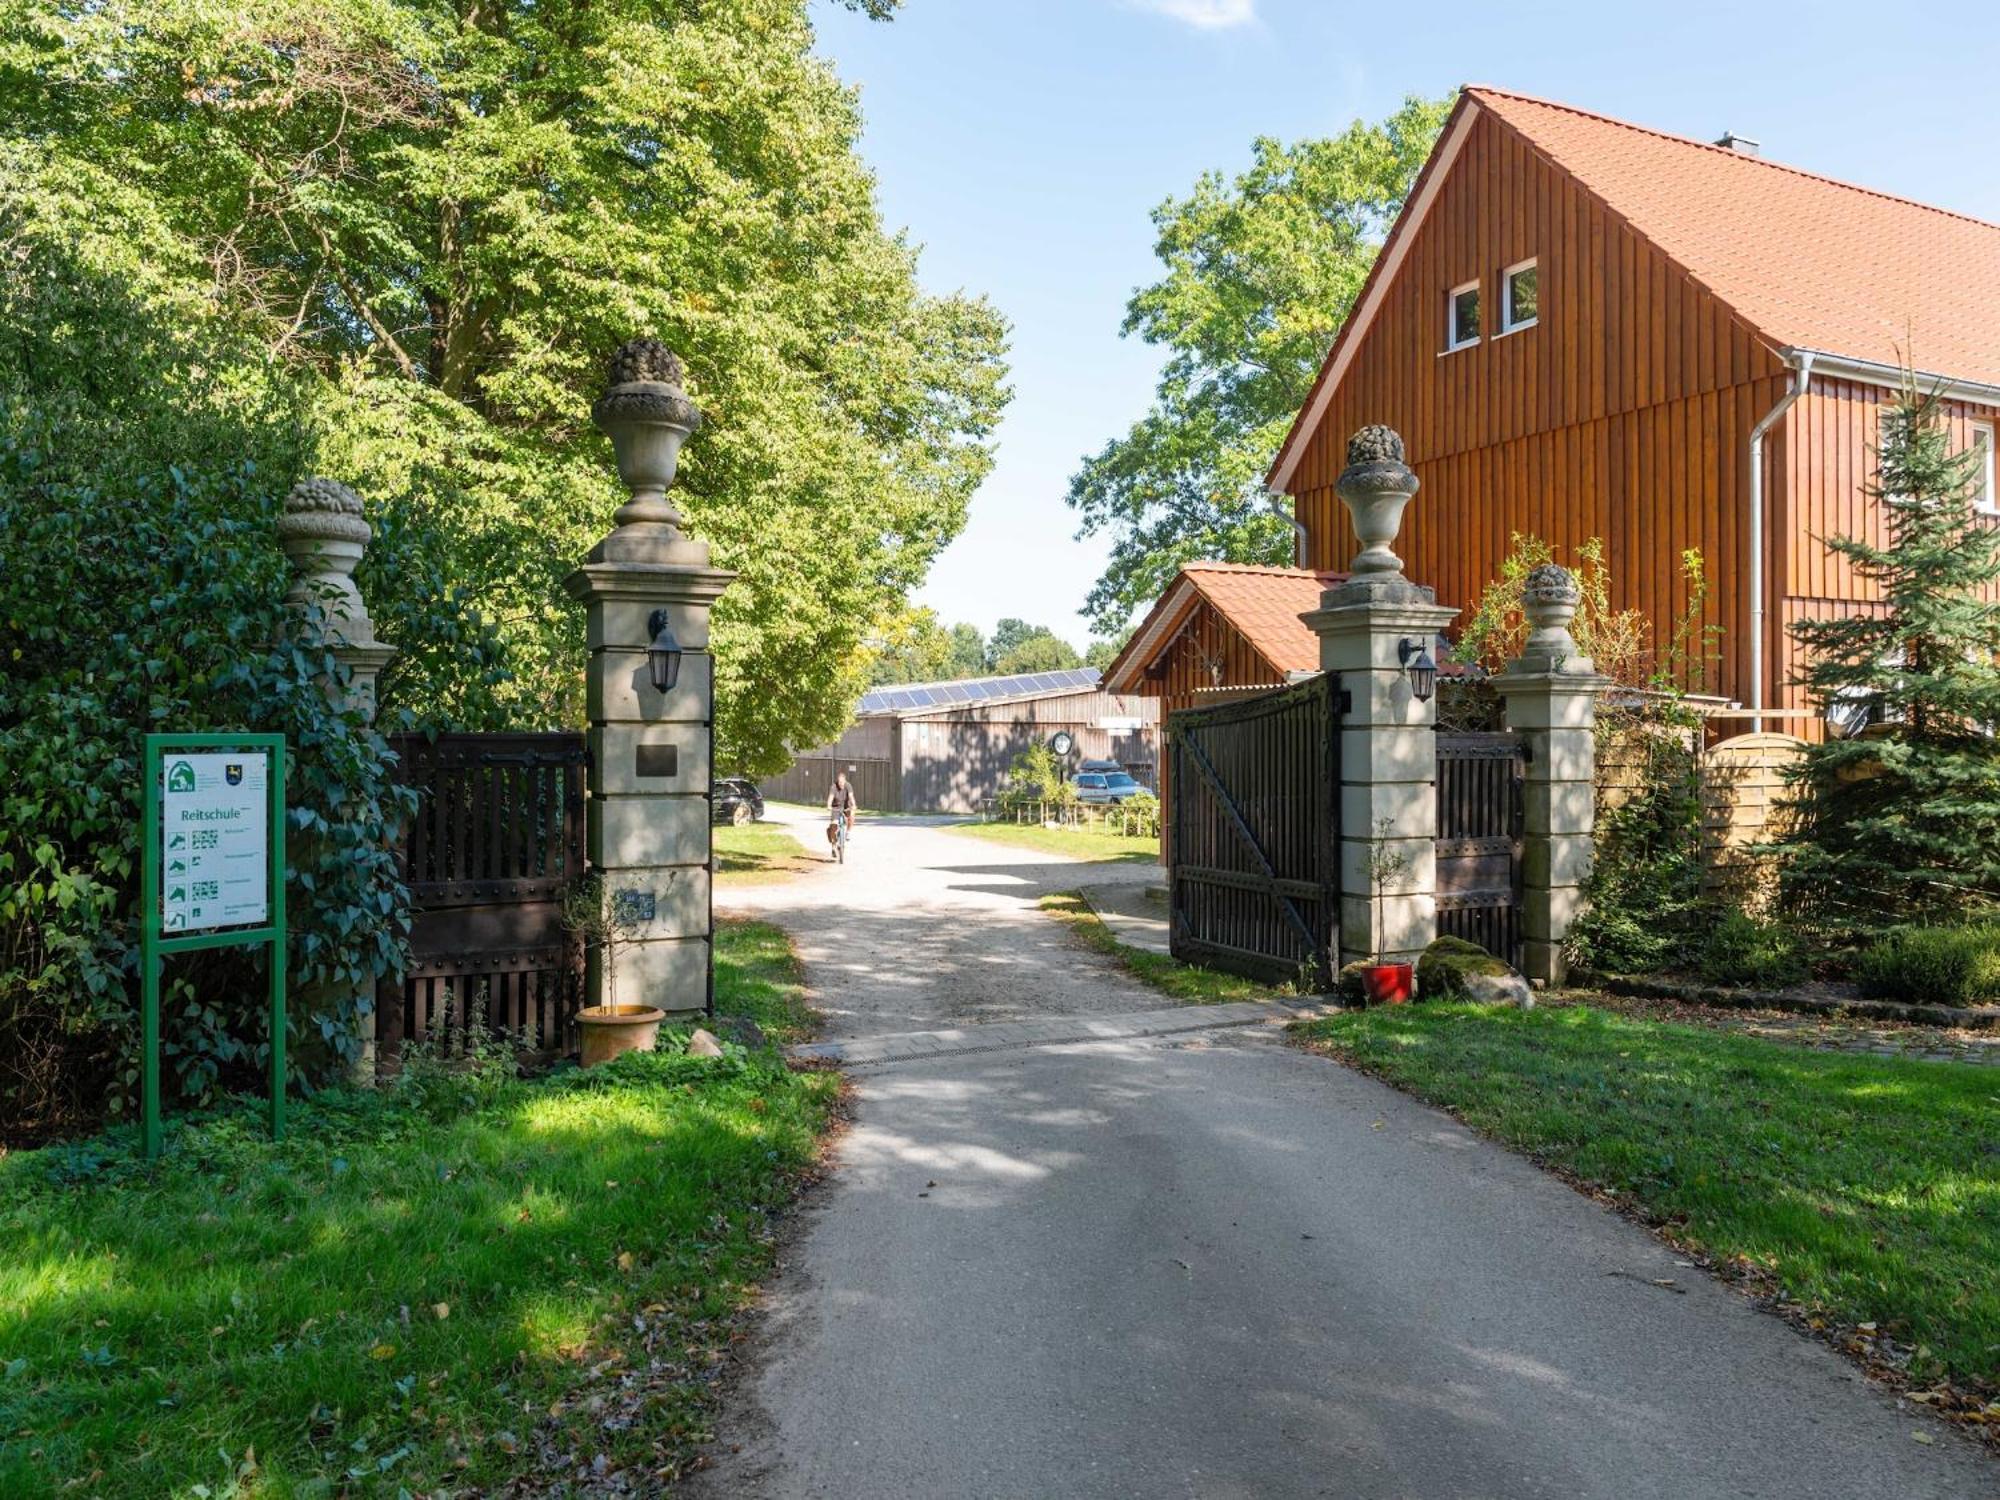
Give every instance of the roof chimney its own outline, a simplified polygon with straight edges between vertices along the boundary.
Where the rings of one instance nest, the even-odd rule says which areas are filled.
[[[1722,148],[1753,157],[1761,155],[1761,142],[1726,130],[1714,144]]]

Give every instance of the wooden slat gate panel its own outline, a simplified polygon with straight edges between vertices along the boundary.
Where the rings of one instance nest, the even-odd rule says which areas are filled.
[[[1176,710],[1168,719],[1170,942],[1175,958],[1259,977],[1329,987],[1338,954],[1339,748],[1339,679],[1324,674],[1304,683],[1210,708]]]
[[[1511,733],[1462,733],[1437,735],[1437,777],[1436,898],[1438,934],[1463,938],[1516,966],[1521,963],[1522,925],[1521,920],[1524,741]]]
[[[402,759],[402,779],[418,792],[418,807],[405,832],[401,857],[412,904],[411,964],[402,987],[385,986],[378,998],[378,1039],[390,1045],[427,1037],[453,1019],[482,1018],[489,1027],[521,1035],[528,1047],[545,1052],[564,1051],[583,990],[583,949],[559,919],[562,888],[585,873],[585,772],[588,758],[584,736],[566,732],[392,736],[391,743]]]

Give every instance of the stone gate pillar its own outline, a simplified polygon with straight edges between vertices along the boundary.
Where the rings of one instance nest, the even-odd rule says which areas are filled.
[[[708,545],[683,534],[680,514],[667,498],[682,443],[702,418],[683,390],[681,361],[658,340],[638,339],[621,346],[611,364],[609,388],[592,409],[593,420],[613,441],[620,476],[631,497],[615,514],[616,525],[564,584],[587,608],[589,743],[588,858],[633,924],[620,938],[615,966],[618,1004],[645,1004],[685,1017],[709,1006],[712,957],[710,809],[714,679],[709,645],[711,609],[735,574],[711,566]],[[676,679],[664,692],[655,685],[648,652],[679,652]],[[609,1004],[604,967],[593,958],[589,978],[590,1004]]]
[[[394,646],[376,639],[373,624],[352,576],[372,537],[360,497],[348,486],[327,478],[307,478],[297,483],[288,494],[275,528],[294,574],[285,604],[301,614],[315,607],[321,611],[330,652],[346,669],[346,681],[335,679],[322,684],[335,708],[357,712],[370,724],[376,716],[378,676],[397,652]],[[376,990],[372,981],[346,1000],[356,1018],[360,1051],[353,1068],[354,1080],[365,1085],[374,1082],[377,1058]],[[342,996],[322,991],[315,999],[340,1003]]]
[[[1522,599],[1531,631],[1522,653],[1493,683],[1505,699],[1506,727],[1524,736],[1528,751],[1524,790],[1523,847],[1523,967],[1528,979],[1554,985],[1565,979],[1564,943],[1583,905],[1582,888],[1592,866],[1594,839],[1595,712],[1598,695],[1610,684],[1581,653],[1568,627],[1580,604],[1581,590],[1568,569],[1549,563],[1530,572]]]
[[[1432,589],[1408,581],[1390,547],[1419,481],[1404,461],[1403,440],[1389,427],[1369,426],[1353,435],[1337,488],[1364,546],[1351,565],[1349,579],[1323,593],[1320,608],[1301,617],[1320,638],[1322,669],[1337,675],[1351,703],[1341,728],[1340,961],[1414,961],[1436,936],[1435,883],[1436,765],[1434,698],[1419,696],[1409,668],[1419,655],[1433,667],[1436,635],[1459,611],[1437,604]],[[1374,865],[1383,859],[1400,867],[1383,880],[1378,903]]]

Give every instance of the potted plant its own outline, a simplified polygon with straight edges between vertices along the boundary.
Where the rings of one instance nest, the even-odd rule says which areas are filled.
[[[616,954],[620,941],[643,925],[650,913],[644,912],[638,892],[611,890],[600,875],[591,875],[568,886],[562,898],[562,920],[565,926],[596,946],[604,967],[606,1004],[581,1008],[577,1015],[582,1066],[591,1067],[631,1050],[654,1050],[664,1011],[644,1004],[619,1004],[616,988]]]
[[[1370,847],[1367,865],[1373,891],[1371,911],[1371,947],[1378,956],[1382,950],[1382,905],[1387,884],[1408,871],[1410,863],[1409,858],[1387,842],[1394,825],[1392,819],[1384,817],[1375,824],[1376,839]],[[1409,1002],[1413,996],[1414,965],[1407,962],[1382,962],[1378,960],[1363,967],[1362,978],[1365,996],[1369,1004],[1399,1004]]]

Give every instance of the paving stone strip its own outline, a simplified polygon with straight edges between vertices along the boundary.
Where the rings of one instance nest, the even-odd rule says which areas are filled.
[[[788,1049],[791,1057],[801,1060],[830,1061],[854,1067],[1023,1047],[1139,1038],[1262,1024],[1281,1024],[1331,1013],[1337,1008],[1316,1002],[1271,1001],[1176,1007],[1112,1015],[1050,1017],[1038,1020],[951,1028],[801,1044]]]

